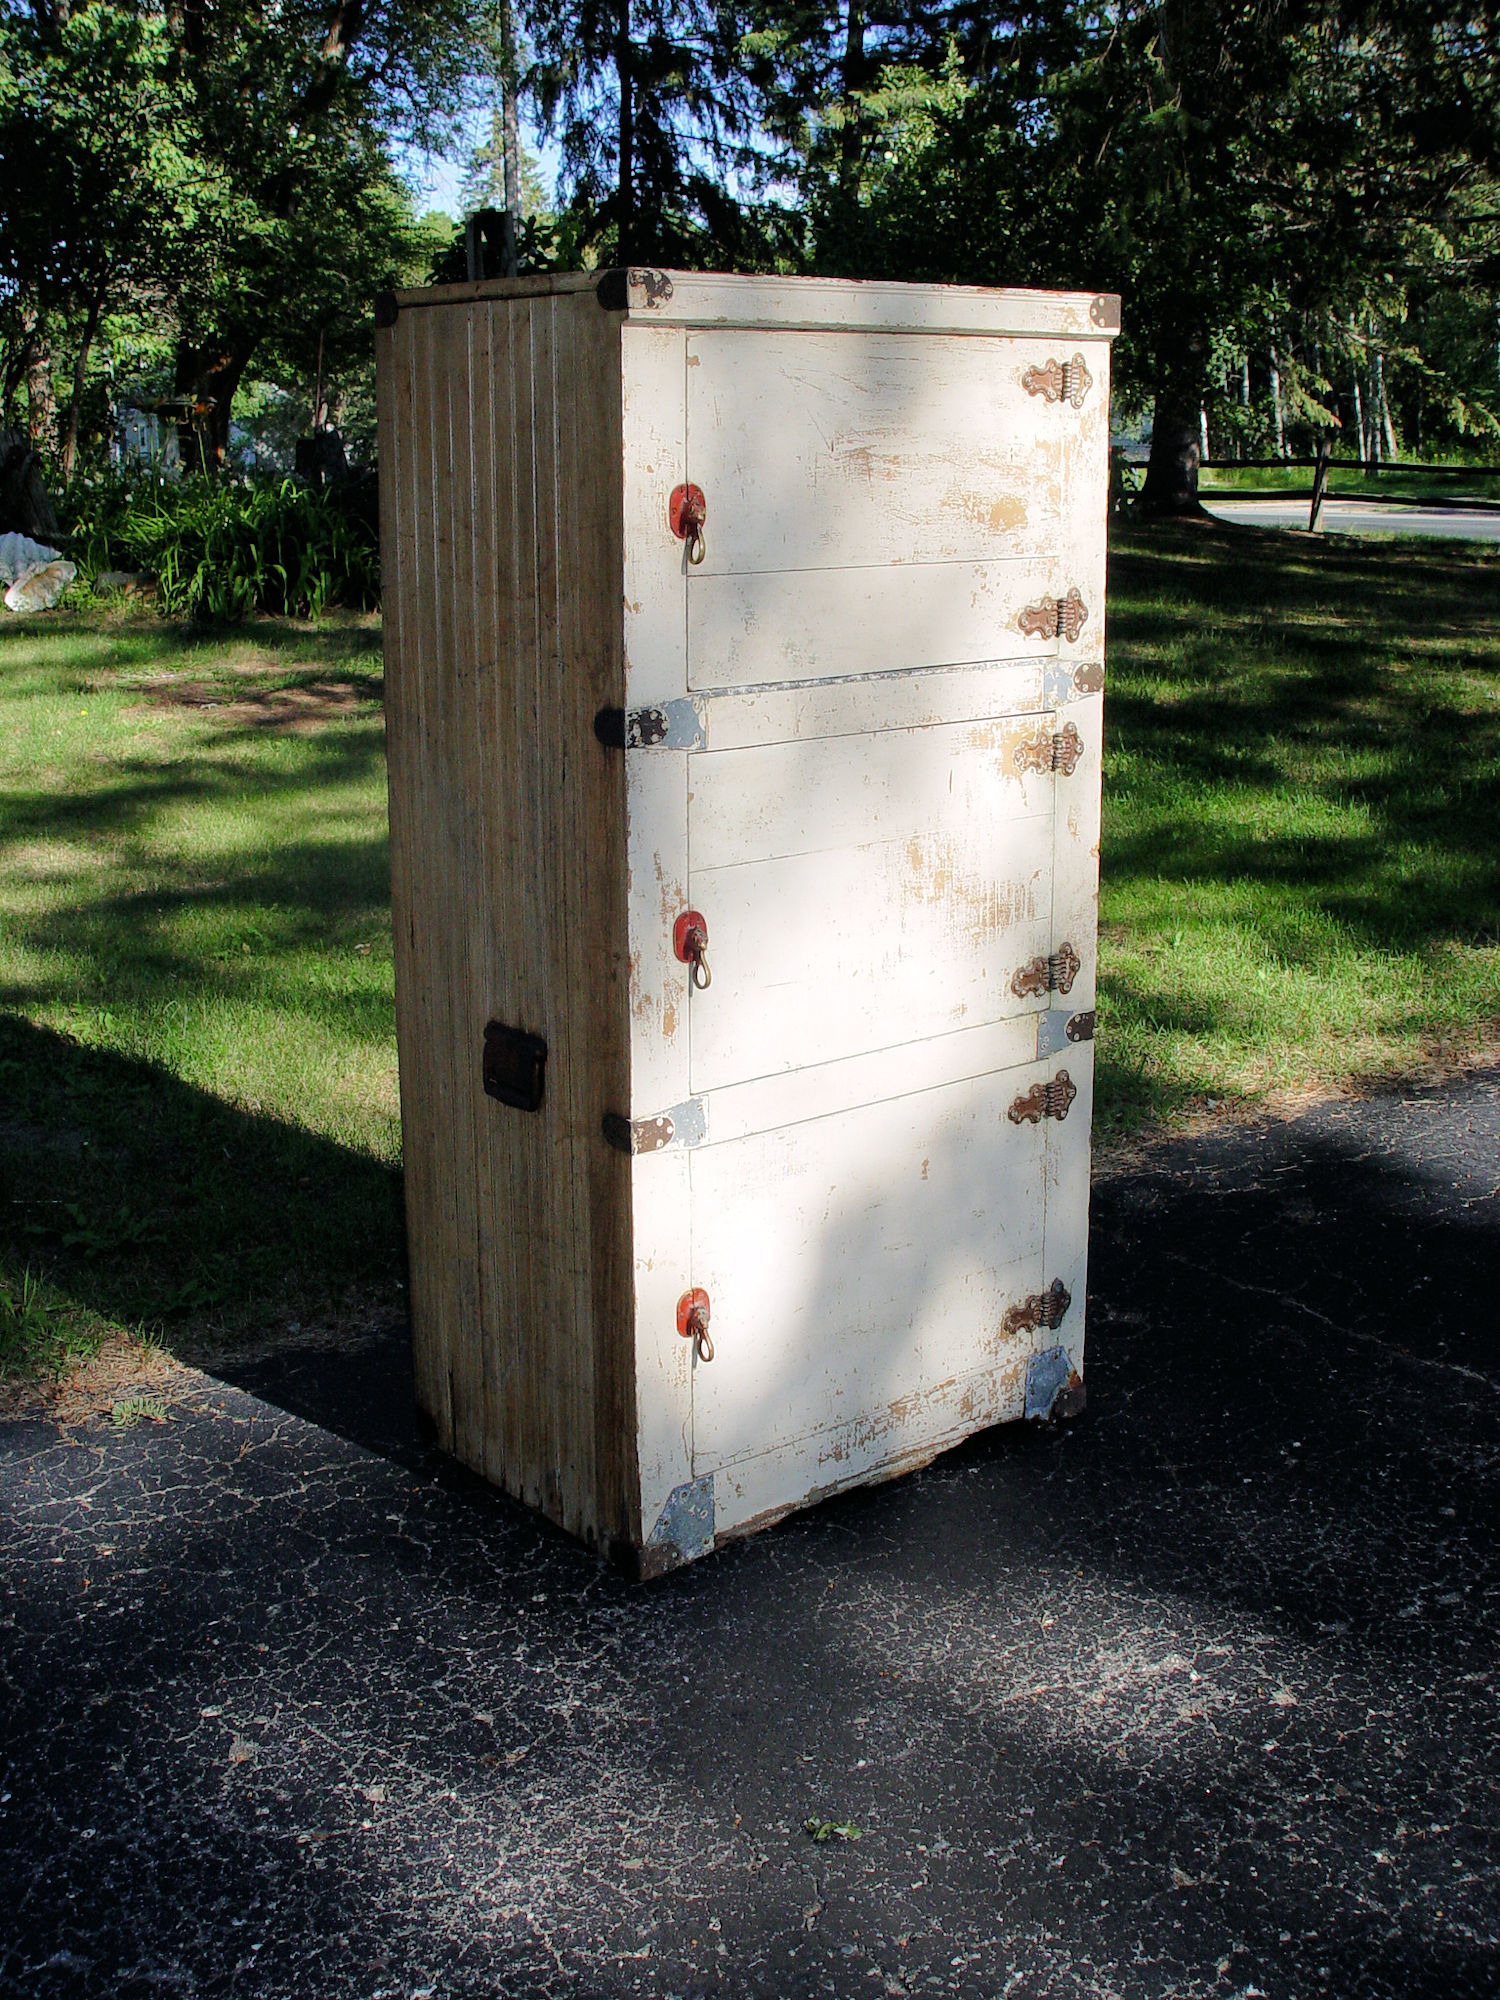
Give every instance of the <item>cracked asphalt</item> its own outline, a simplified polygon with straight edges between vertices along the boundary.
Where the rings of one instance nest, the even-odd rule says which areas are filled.
[[[1087,1415],[1071,1428],[997,1430],[912,1478],[837,1500],[646,1589],[632,1586],[426,1450],[414,1433],[402,1328],[348,1351],[288,1350],[191,1387],[164,1424],[68,1430],[32,1419],[0,1429],[0,1993],[28,1996],[246,1996],[755,1995],[1486,1995],[1500,1992],[1500,1748],[1495,1681],[1500,1589],[1500,1070],[1174,1143],[1095,1188]],[[815,1841],[808,1818],[859,1832]]]

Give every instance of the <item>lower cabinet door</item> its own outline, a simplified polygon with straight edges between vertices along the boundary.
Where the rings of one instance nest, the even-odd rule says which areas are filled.
[[[713,1144],[691,1154],[692,1283],[709,1293],[713,1358],[693,1366],[693,1463],[696,1476],[714,1472],[719,1526],[723,1531],[890,1466],[914,1462],[984,1424],[1023,1414],[1027,1358],[1066,1336],[1034,1322],[1051,1275],[1044,1267],[1049,1140],[1072,1101],[1054,1085],[1065,1059],[960,1080]],[[891,1051],[893,1080],[900,1074],[901,1050]]]

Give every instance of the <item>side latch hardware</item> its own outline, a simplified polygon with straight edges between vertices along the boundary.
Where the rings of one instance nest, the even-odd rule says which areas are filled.
[[[1067,1039],[1075,1044],[1092,1041],[1095,1035],[1096,1017],[1095,1010],[1089,1010],[1072,1016],[1067,1021],[1065,1031]]]
[[[1014,756],[1015,767],[1020,774],[1056,772],[1070,777],[1077,766],[1084,746],[1076,726],[1070,722],[1058,733],[1038,736],[1016,745]]]
[[[1049,359],[1044,366],[1029,366],[1022,375],[1022,387],[1028,394],[1042,397],[1047,404],[1066,403],[1077,409],[1081,408],[1092,385],[1092,376],[1080,352],[1068,360]]]
[[[1023,635],[1041,639],[1063,639],[1071,644],[1078,639],[1088,616],[1087,608],[1077,588],[1071,586],[1064,598],[1044,599],[1023,609],[1018,616],[1018,628]]]
[[[687,542],[687,560],[696,567],[703,562],[706,552],[704,525],[706,518],[706,498],[701,488],[692,483],[676,486],[669,497],[668,516],[671,531],[677,538]]]
[[[678,1302],[676,1317],[678,1333],[684,1337],[693,1340],[698,1359],[705,1364],[711,1362],[714,1356],[714,1345],[708,1330],[711,1313],[709,1296],[702,1287],[693,1287],[682,1295]]]
[[[1017,998],[1036,997],[1051,991],[1068,994],[1081,968],[1080,958],[1070,943],[1064,942],[1056,952],[1044,956],[1040,955],[1014,973],[1011,980],[1011,991]]]
[[[673,945],[676,958],[689,966],[691,984],[698,990],[705,990],[710,986],[712,977],[707,960],[708,930],[706,920],[698,911],[690,910],[679,915],[674,926]]]
[[[1071,1296],[1059,1278],[1044,1292],[1031,1295],[1007,1308],[1002,1320],[1002,1331],[1007,1334],[1043,1328],[1054,1331],[1060,1326],[1071,1305]]]
[[[547,1044],[542,1037],[492,1021],[485,1025],[481,1077],[484,1091],[499,1102],[530,1112],[539,1111],[543,1100]]]
[[[1027,1123],[1039,1124],[1045,1118],[1052,1118],[1060,1122],[1066,1118],[1069,1109],[1077,1095],[1077,1089],[1066,1070],[1059,1070],[1052,1081],[1039,1083],[1016,1097],[1008,1112],[1009,1121],[1016,1124]]]

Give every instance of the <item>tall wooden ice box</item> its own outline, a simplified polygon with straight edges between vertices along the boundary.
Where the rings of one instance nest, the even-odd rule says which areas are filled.
[[[1094,1007],[1110,341],[1119,323],[1114,296],[631,271],[386,293],[377,303],[382,539],[398,1026],[417,1395],[443,1446],[577,1535],[654,1575],[832,1491],[915,1467],[980,1427],[1081,1403]]]

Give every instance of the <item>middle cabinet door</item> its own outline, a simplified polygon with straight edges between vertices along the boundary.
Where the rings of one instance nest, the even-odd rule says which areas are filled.
[[[1056,719],[1046,714],[880,731],[698,754],[689,759],[689,901],[707,920],[712,984],[690,998],[690,1076],[694,1092],[809,1068],[1037,1011],[1048,1001],[1024,975],[1052,950],[1053,795],[1063,778],[1044,765]]]

